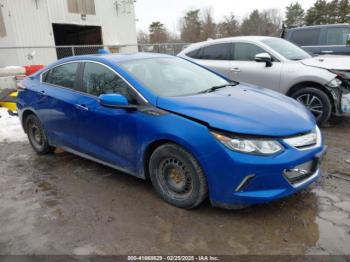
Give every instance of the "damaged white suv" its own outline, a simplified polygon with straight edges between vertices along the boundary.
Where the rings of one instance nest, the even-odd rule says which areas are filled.
[[[285,40],[279,38],[258,36],[248,36],[246,37],[236,37],[214,40],[193,44],[182,51],[178,56],[191,60],[218,72],[235,81],[244,82],[274,90],[280,92],[296,99],[305,105],[314,114],[317,121],[320,124],[327,122],[332,114],[338,116],[350,114],[350,56],[325,56],[313,57],[297,46]]]

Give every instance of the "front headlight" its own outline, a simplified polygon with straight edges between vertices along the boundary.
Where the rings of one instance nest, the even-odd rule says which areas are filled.
[[[332,88],[334,88],[339,86],[343,83],[342,82],[340,79],[336,78],[334,78],[334,79],[327,83],[327,87],[328,86]]]
[[[210,133],[219,141],[227,147],[232,150],[237,151],[243,153],[259,155],[270,155],[275,154],[283,150],[282,145],[278,141],[270,139],[251,138],[247,138],[236,136],[229,137],[213,131]]]
[[[342,78],[349,80],[350,78],[350,71],[338,70],[328,70],[331,72],[337,75]]]
[[[314,130],[309,133],[292,137],[286,138],[283,141],[289,145],[294,147],[300,150],[308,149],[311,147],[321,146],[322,142],[322,137],[321,132],[318,126],[314,129]]]

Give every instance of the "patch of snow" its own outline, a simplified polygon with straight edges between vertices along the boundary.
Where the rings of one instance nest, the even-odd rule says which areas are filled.
[[[28,141],[27,136],[24,132],[21,125],[19,118],[16,116],[10,116],[6,108],[0,108],[0,143],[7,142],[5,143],[17,142]]]

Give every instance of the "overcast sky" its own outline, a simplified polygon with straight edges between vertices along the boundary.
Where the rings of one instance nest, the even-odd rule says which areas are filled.
[[[213,9],[213,14],[216,21],[220,21],[220,18],[231,13],[235,14],[239,20],[243,19],[246,16],[253,10],[256,9],[262,10],[272,8],[277,8],[281,10],[283,14],[286,6],[295,1],[296,0],[219,0],[137,0],[135,4],[137,23],[137,29],[147,31],[150,23],[158,20],[165,24],[170,31],[178,31],[178,22],[180,17],[182,17],[185,12],[190,9],[195,8],[203,9],[211,6]],[[300,0],[299,3],[306,9],[313,5],[316,0]]]

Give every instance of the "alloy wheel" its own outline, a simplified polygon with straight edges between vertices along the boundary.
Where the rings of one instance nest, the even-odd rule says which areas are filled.
[[[323,114],[324,106],[321,100],[316,96],[312,94],[307,93],[299,96],[295,99],[304,105],[308,108],[308,110],[312,112],[316,118],[316,119],[320,118]]]

